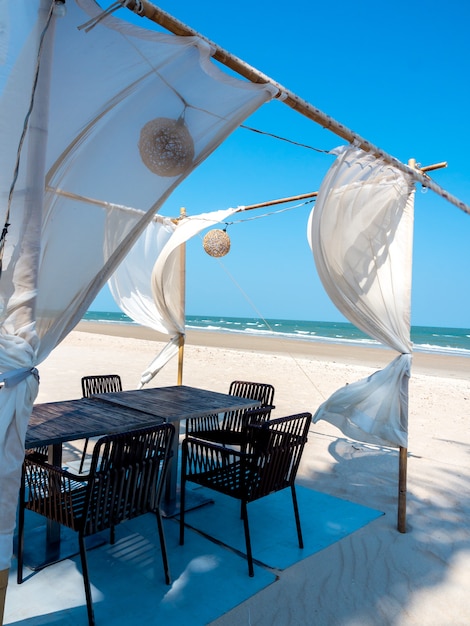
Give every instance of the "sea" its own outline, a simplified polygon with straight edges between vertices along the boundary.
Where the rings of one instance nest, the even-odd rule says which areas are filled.
[[[220,316],[202,316],[186,315],[186,329],[191,330],[197,330],[226,333],[240,333],[244,335],[262,336],[306,341],[368,346],[380,346],[379,342],[369,337],[350,323],[342,322],[327,322],[296,320],[250,318]],[[411,326],[411,336],[414,351],[432,353],[449,354],[470,357],[470,328],[457,328],[418,326]],[[82,320],[104,323],[137,324],[124,313],[114,312],[104,312],[88,311]]]

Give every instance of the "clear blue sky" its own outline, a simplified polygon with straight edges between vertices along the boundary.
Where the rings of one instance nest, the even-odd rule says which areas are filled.
[[[469,120],[470,4],[461,0],[381,3],[369,1],[320,3],[304,0],[287,3],[239,0],[235,3],[186,0],[164,0],[154,3],[403,162],[413,157],[423,166],[447,160],[449,166],[432,174],[434,181],[464,201],[470,204],[470,125]],[[187,314],[339,321],[344,319],[327,297],[318,278],[305,235],[310,206],[280,214],[232,225],[227,229],[232,241],[232,252],[220,261],[206,255],[198,238],[189,243],[187,258]],[[176,217],[183,205],[189,214],[249,204],[317,190],[334,157],[239,129],[172,194],[160,213]],[[430,191],[424,194],[418,185],[415,206],[412,323],[416,325],[470,327],[470,297],[469,264],[470,216]],[[326,151],[345,142],[280,102],[270,102],[248,119],[246,124]],[[105,290],[92,305],[92,310],[118,310]],[[282,207],[250,213],[260,215]]]

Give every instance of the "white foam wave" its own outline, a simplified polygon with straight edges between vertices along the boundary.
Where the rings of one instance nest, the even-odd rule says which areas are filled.
[[[451,347],[447,346],[438,346],[430,344],[413,344],[414,351],[419,352],[426,352],[440,354],[451,354],[455,356],[461,356],[470,357],[470,350],[462,348]]]

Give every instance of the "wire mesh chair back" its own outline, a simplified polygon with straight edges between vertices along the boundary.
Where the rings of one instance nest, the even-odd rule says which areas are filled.
[[[26,457],[23,468],[24,476],[21,488],[18,543],[18,583],[22,583],[24,526],[24,510],[28,509],[78,532],[80,551],[88,612],[89,624],[94,624],[94,617],[84,538],[107,529],[111,529],[111,542],[114,543],[114,529],[121,522],[151,512],[156,514],[166,582],[170,584],[170,575],[161,515],[159,508],[170,459],[175,430],[172,424],[165,423],[156,426],[100,438],[94,449],[89,473],[85,476]]]
[[[229,391],[229,395],[256,400],[260,402],[262,407],[268,407],[272,408],[274,396],[274,387],[268,384],[244,381],[233,381],[230,386]],[[246,426],[244,418],[245,410],[241,409],[224,413],[221,429],[224,430],[240,432]]]
[[[92,395],[101,393],[116,392],[122,391],[122,384],[120,376],[115,374],[111,375],[95,375],[82,377],[81,381],[83,397],[89,397]]]
[[[82,377],[81,382],[83,398],[84,397],[88,398],[95,394],[115,392],[122,391],[122,382],[120,376],[115,374],[109,375],[93,375]],[[88,447],[89,440],[88,437],[85,441],[79,469],[80,474],[83,470]]]
[[[305,445],[312,416],[311,413],[307,412],[265,421],[252,421],[246,428],[246,439],[240,451],[187,435],[182,445],[180,533],[180,543],[184,544],[184,518],[185,486],[187,481],[195,483],[240,500],[242,517],[244,525],[249,576],[254,574],[248,518],[247,503],[251,502],[287,488],[291,489],[299,546],[303,548],[303,542],[295,486],[295,480]]]
[[[195,437],[228,445],[239,445],[243,444],[245,429],[247,422],[247,409],[239,409],[225,412],[220,423],[218,414],[207,415],[203,417],[194,418],[186,420],[186,433]],[[237,380],[231,383],[229,389],[230,395],[251,399],[260,402],[260,406],[266,410],[264,419],[269,419],[271,411],[274,407],[273,403],[275,390],[273,386],[269,384]]]
[[[174,430],[170,424],[163,424],[159,429],[137,431],[124,435],[109,436],[99,440],[94,450],[90,470],[91,479],[88,485],[86,506],[87,513],[84,529],[85,534],[95,533],[156,509],[160,503],[163,486],[163,477],[166,472]]]
[[[26,508],[54,520],[87,536],[117,526],[120,522],[155,510],[159,505],[162,493],[163,479],[169,460],[174,428],[171,424],[162,424],[156,427],[102,437],[95,446],[89,473],[84,477],[51,465],[25,457],[25,479],[28,490],[25,502]]]
[[[26,451],[26,454],[33,455],[35,455],[38,459],[46,461],[48,460],[49,448],[49,446],[45,445],[46,446],[41,446],[30,449]]]
[[[247,427],[246,462],[246,471],[250,478],[245,483],[246,492],[245,497],[247,501],[252,501],[294,485],[295,480],[308,434],[311,418],[310,412],[296,415],[274,419],[260,424],[252,424]]]

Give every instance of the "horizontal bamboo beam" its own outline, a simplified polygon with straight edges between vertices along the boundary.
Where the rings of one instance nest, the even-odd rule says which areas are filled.
[[[245,211],[257,209],[280,204],[285,203],[308,199],[318,196],[318,191],[292,196],[274,200],[267,201],[256,204],[248,205],[240,207],[240,211]]]
[[[445,168],[447,167],[447,162],[440,162],[438,163],[426,166],[420,167],[418,168],[423,172],[433,171],[435,170]]]
[[[470,206],[457,198],[438,185],[419,169],[412,169],[402,162],[352,131],[280,84],[250,65],[223,49],[215,43],[153,4],[147,0],[127,0],[126,7],[139,15],[157,23],[167,30],[177,35],[198,37],[211,45],[214,50],[213,58],[253,83],[269,83],[278,89],[278,97],[285,104],[343,139],[380,158],[401,171],[470,215]]]

